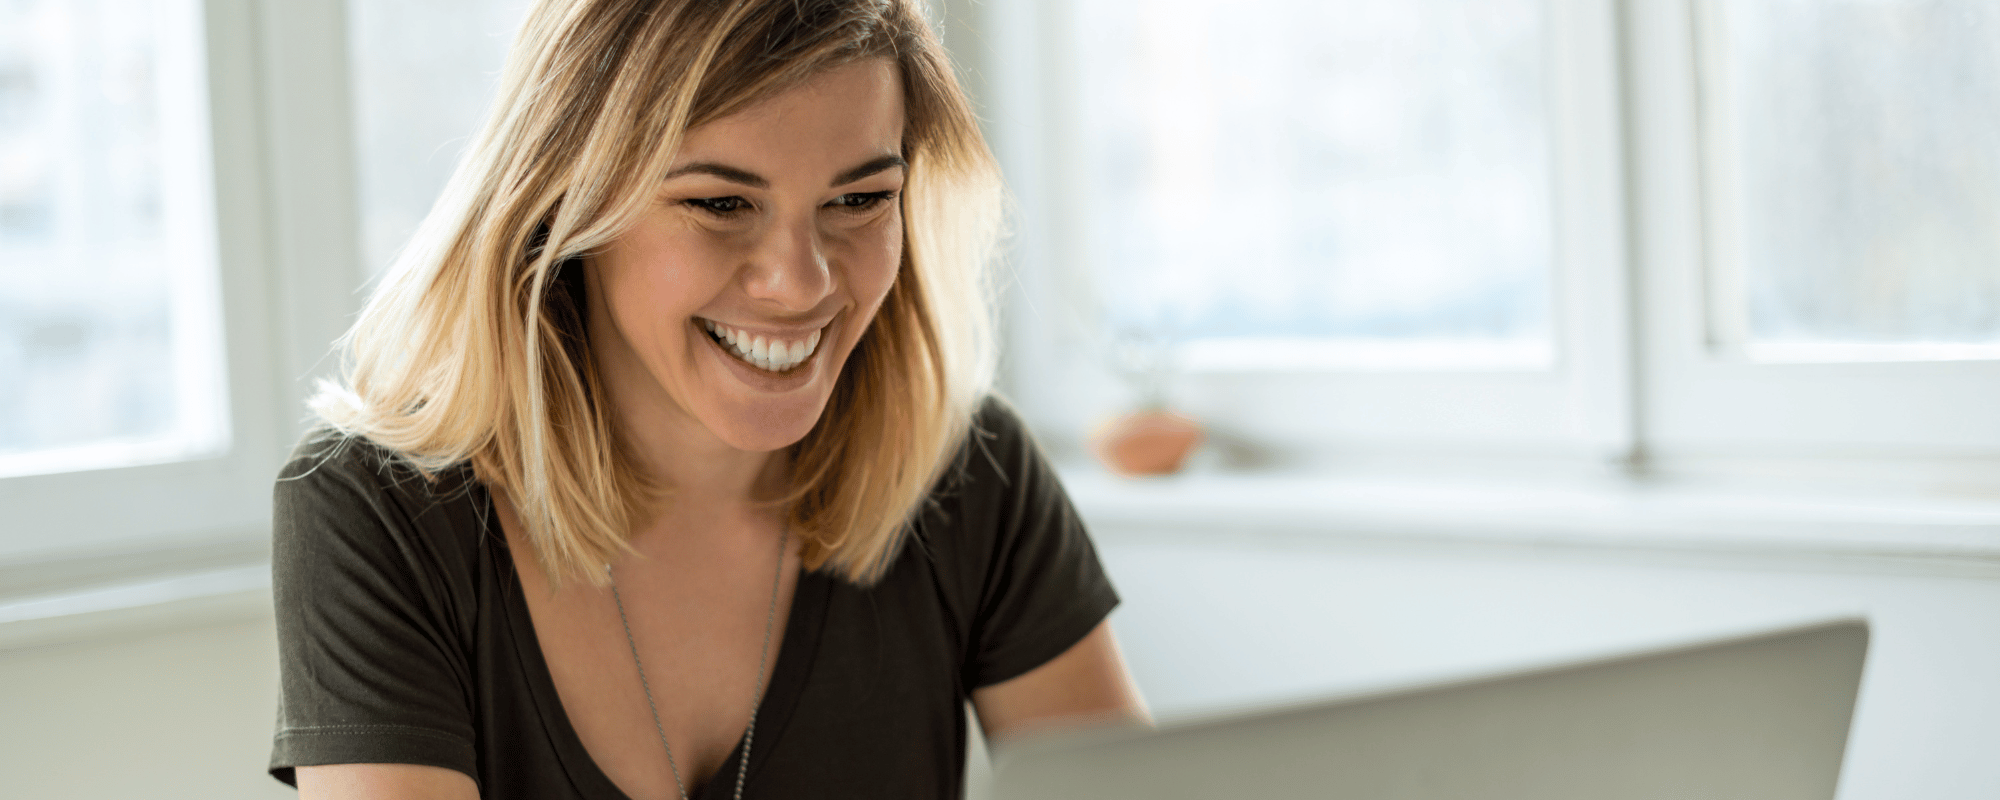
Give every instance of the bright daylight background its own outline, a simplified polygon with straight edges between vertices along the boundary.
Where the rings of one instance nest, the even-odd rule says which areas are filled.
[[[1136,676],[1161,719],[1480,674],[1842,615],[1868,615],[1875,637],[1842,779],[1842,800],[2000,797],[2000,344],[2000,5],[1978,0],[944,0],[933,9],[1007,173],[1017,206],[1002,281],[1008,349],[1002,382],[1056,458],[1126,601],[1114,618]],[[269,477],[302,425],[306,381],[332,369],[326,348],[426,211],[479,120],[525,0],[0,0],[0,796],[278,797],[289,792],[263,775],[275,689],[265,556]],[[1209,440],[1180,475],[1136,481],[1109,476],[1087,455],[1091,430],[1143,402],[1162,402],[1203,422]]]

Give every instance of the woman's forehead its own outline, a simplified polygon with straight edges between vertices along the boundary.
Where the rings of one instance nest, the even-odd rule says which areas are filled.
[[[720,166],[770,181],[808,180],[831,183],[863,166],[894,157],[899,167],[905,119],[901,81],[892,60],[868,59],[823,71],[804,82],[752,104],[739,111],[687,130],[668,176],[695,173],[729,177],[705,166]]]

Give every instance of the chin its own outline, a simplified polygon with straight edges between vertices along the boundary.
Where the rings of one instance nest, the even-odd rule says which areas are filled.
[[[704,421],[709,429],[729,447],[748,452],[774,452],[797,444],[814,428],[823,412],[830,392],[819,392],[808,398],[790,398],[747,403],[719,413]]]

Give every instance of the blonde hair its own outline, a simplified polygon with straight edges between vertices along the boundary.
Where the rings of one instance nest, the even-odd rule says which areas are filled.
[[[631,223],[672,161],[684,133],[858,59],[888,57],[900,72],[906,112],[903,259],[887,298],[850,357],[817,425],[791,449],[793,485],[782,499],[809,569],[826,568],[862,585],[878,579],[900,550],[910,520],[962,442],[993,371],[991,309],[984,269],[998,234],[1002,198],[998,172],[938,42],[912,0],[541,0],[532,10],[510,54],[495,109],[436,206],[345,338],[345,386],[324,383],[310,405],[330,426],[390,449],[426,473],[469,462],[480,480],[512,500],[539,562],[551,577],[600,582],[642,513],[671,494],[638,469],[618,436],[587,350],[579,258],[611,242]]]

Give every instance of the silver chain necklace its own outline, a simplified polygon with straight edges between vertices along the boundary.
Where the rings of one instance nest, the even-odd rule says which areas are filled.
[[[756,721],[765,689],[764,674],[767,663],[784,560],[784,546],[788,537],[788,527],[781,532],[763,643],[757,673],[757,685],[751,708],[750,720],[745,732],[734,796],[735,800],[742,800]],[[681,800],[688,800],[689,796],[670,745],[666,736],[646,677],[645,672],[610,565],[606,564],[606,571],[613,597],[658,736],[665,752]]]

